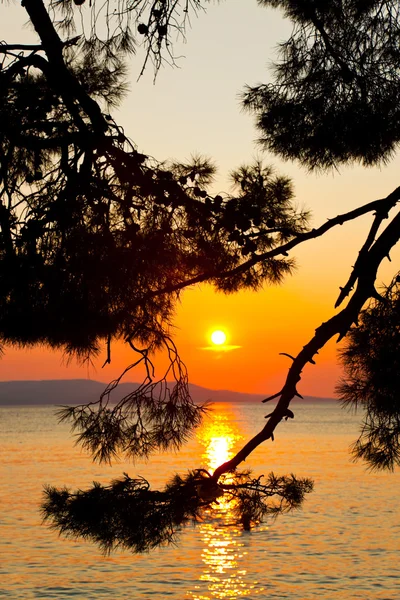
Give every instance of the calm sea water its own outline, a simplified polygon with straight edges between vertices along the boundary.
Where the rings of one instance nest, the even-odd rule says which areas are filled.
[[[282,517],[249,533],[229,525],[229,508],[221,505],[217,518],[183,530],[178,546],[158,549],[150,554],[137,556],[126,552],[104,557],[95,545],[63,538],[42,525],[38,508],[44,483],[86,488],[94,480],[106,482],[126,471],[131,475],[143,475],[156,487],[162,485],[173,473],[199,467],[212,468],[229,457],[240,444],[264,424],[265,406],[219,404],[181,453],[155,456],[150,462],[133,465],[122,463],[109,467],[95,465],[75,446],[66,426],[57,424],[53,407],[0,407],[0,598],[23,599],[162,599],[197,600],[253,598],[304,600],[320,598],[333,599],[400,600],[400,569],[399,474],[371,474],[361,465],[351,463],[347,448],[357,434],[358,418],[342,411],[336,404],[296,404],[295,420],[280,425],[275,439],[256,450],[246,463],[257,475],[273,471],[278,474],[290,473],[315,478],[316,490],[308,498],[302,510]]]

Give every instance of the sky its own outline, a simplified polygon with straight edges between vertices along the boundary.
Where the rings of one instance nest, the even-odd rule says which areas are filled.
[[[293,179],[297,204],[312,211],[312,226],[317,227],[330,218],[370,201],[387,196],[398,184],[399,158],[380,168],[347,167],[330,173],[310,173],[296,163],[285,163],[276,157],[261,151],[255,142],[257,135],[251,115],[242,112],[239,95],[245,86],[268,82],[271,76],[268,69],[276,54],[276,47],[290,33],[291,27],[278,11],[262,9],[255,0],[228,0],[221,2],[211,2],[207,11],[192,19],[185,44],[178,40],[175,45],[175,54],[181,57],[176,68],[166,65],[159,71],[155,84],[151,67],[138,79],[144,56],[140,48],[129,64],[130,91],[114,116],[141,151],[161,160],[171,158],[183,161],[195,152],[210,156],[219,168],[213,191],[229,190],[229,171],[258,157]],[[278,287],[266,287],[260,292],[244,292],[227,296],[215,292],[209,285],[197,286],[184,292],[174,320],[174,337],[193,383],[215,389],[229,389],[246,392],[272,394],[282,388],[290,360],[279,353],[297,354],[313,335],[315,328],[334,314],[333,308],[339,289],[346,281],[370,222],[367,216],[358,222],[344,225],[320,239],[309,242],[294,253],[298,267],[295,274]],[[0,380],[35,379],[89,378],[107,382],[116,377],[135,358],[124,346],[115,345],[112,363],[102,370],[103,355],[95,365],[68,363],[63,355],[44,348],[28,350],[6,348],[0,363]],[[332,342],[320,352],[316,366],[308,365],[298,388],[303,395],[332,396],[340,371],[336,355],[337,345]],[[1,8],[6,17],[0,24],[0,38],[8,42],[35,41],[34,33],[22,25],[26,20],[25,12],[17,1]],[[210,335],[216,328],[226,332],[228,350],[219,350],[211,345]],[[388,282],[400,255],[398,251],[392,255],[392,265],[384,264],[378,279]],[[163,355],[155,358],[159,375],[166,363]],[[128,380],[139,380],[141,374],[130,372]]]

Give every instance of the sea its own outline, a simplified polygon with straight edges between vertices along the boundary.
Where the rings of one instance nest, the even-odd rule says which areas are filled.
[[[95,464],[75,443],[67,424],[58,424],[54,406],[0,406],[0,599],[105,599],[110,600],[162,599],[191,600],[281,599],[299,600],[326,599],[400,600],[400,548],[399,473],[379,473],[368,471],[363,463],[353,463],[349,447],[357,436],[362,414],[347,413],[335,402],[293,403],[295,418],[279,424],[274,441],[265,442],[249,456],[244,466],[258,476],[272,471],[278,475],[294,473],[315,480],[315,491],[308,495],[302,509],[266,522],[249,532],[233,524],[230,506],[223,502],[201,522],[183,529],[175,545],[162,547],[142,556],[123,551],[106,556],[91,542],[63,537],[42,523],[40,509],[44,484],[85,489],[94,481],[106,483],[126,472],[132,477],[140,475],[149,480],[153,488],[162,487],[173,474],[201,467],[210,470],[226,460],[264,425],[265,404],[216,403],[191,440],[177,453],[156,454],[148,462],[128,463],[121,461],[111,466]]]

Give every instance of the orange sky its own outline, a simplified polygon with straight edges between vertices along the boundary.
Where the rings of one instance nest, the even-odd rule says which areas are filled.
[[[260,8],[255,2],[231,1],[210,6],[209,14],[193,20],[187,45],[177,45],[177,54],[184,54],[178,69],[162,68],[155,85],[150,69],[142,80],[136,81],[141,64],[140,52],[131,65],[131,91],[116,117],[141,150],[161,159],[172,157],[183,160],[195,151],[213,157],[220,169],[214,190],[228,189],[228,172],[244,162],[250,162],[258,152],[253,142],[257,136],[250,117],[240,111],[238,95],[244,85],[269,80],[266,66],[273,56],[273,49],[290,29],[277,12]],[[175,339],[189,370],[191,381],[203,386],[269,394],[281,388],[289,363],[279,352],[297,353],[313,334],[315,327],[332,315],[339,286],[344,285],[369,222],[365,217],[360,224],[349,224],[331,233],[323,240],[316,240],[297,250],[299,270],[280,288],[268,288],[257,294],[248,292],[226,297],[205,286],[186,291],[177,310]],[[313,226],[364,203],[387,195],[398,185],[399,159],[381,169],[346,168],[339,173],[311,174],[294,164],[285,164],[268,154],[264,160],[277,166],[279,172],[293,177],[298,205],[308,206],[313,212]],[[0,380],[88,377],[104,381],[114,378],[132,359],[131,353],[121,346],[116,346],[112,366],[101,369],[101,361],[94,367],[64,364],[62,355],[42,348],[28,351],[8,348],[0,364]],[[334,384],[339,372],[336,365],[335,346],[332,342],[321,354],[315,366],[308,365],[299,388],[300,393],[324,396],[333,395]],[[29,29],[20,29],[26,19],[23,8],[17,3],[7,8],[8,21],[0,24],[0,38],[11,42],[36,40]],[[202,349],[209,345],[208,335],[215,328],[225,329],[229,337],[228,344],[241,347],[228,352],[216,352]],[[381,277],[387,279],[391,274],[386,264]],[[138,380],[140,374],[131,373],[127,380]]]

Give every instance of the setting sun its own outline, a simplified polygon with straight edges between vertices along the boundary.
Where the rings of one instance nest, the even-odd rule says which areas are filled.
[[[219,330],[215,330],[211,335],[211,340],[213,344],[217,345],[221,345],[225,343],[226,341],[226,335],[223,331]]]

